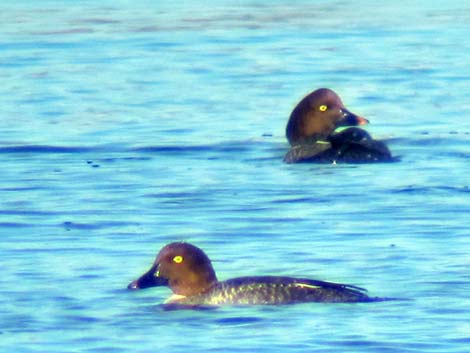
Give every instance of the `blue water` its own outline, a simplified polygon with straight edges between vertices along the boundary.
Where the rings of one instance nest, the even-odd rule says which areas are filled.
[[[0,7],[0,157],[2,164],[0,183],[0,303],[0,352],[6,352],[274,352],[469,352],[470,348],[470,166],[470,6],[468,1],[415,1],[410,4],[369,1],[192,1],[26,1],[3,1]],[[365,304],[308,304],[274,307],[227,307],[206,311],[164,311],[160,305],[171,293],[165,287],[130,293],[125,286],[149,267],[157,251],[167,242],[186,240],[206,250],[221,280],[243,275],[292,275],[347,283],[367,288],[372,296],[397,297],[411,300]],[[281,163],[288,146],[283,131],[292,108],[308,92],[323,85],[337,91],[349,109],[370,119],[370,134],[386,141],[400,163],[367,165],[288,165]]]

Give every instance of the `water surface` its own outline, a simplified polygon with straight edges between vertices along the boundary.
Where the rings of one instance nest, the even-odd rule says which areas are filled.
[[[467,352],[470,340],[469,309],[469,180],[470,134],[469,5],[464,1],[377,4],[371,1],[276,1],[268,4],[257,0],[235,2],[105,1],[99,2],[7,1],[0,5],[0,157],[3,166],[0,187],[0,243],[3,272],[0,281],[0,350],[4,352],[185,352],[189,351],[288,352]],[[130,293],[125,285],[149,267],[157,251],[167,242],[188,240],[207,251],[221,280],[242,275],[291,275],[348,283],[367,288],[373,296],[399,297],[412,300],[351,305],[306,304],[280,307],[231,307],[199,311],[164,311],[160,305],[170,293],[165,287]],[[370,119],[369,131],[378,138],[385,139],[400,163],[365,165],[288,165],[281,163],[288,146],[283,133],[290,111],[305,94],[318,87],[335,88],[349,109]]]

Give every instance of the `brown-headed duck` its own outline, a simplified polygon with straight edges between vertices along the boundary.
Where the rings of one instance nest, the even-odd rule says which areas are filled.
[[[395,160],[384,142],[373,139],[365,130],[355,127],[369,123],[368,120],[353,113],[346,109],[339,96],[332,90],[325,88],[321,88],[310,93],[300,101],[291,113],[286,129],[286,135],[291,148],[284,158],[285,163],[311,162],[328,163],[344,162],[353,163],[387,162]],[[337,133],[336,128],[349,127]]]
[[[165,304],[176,304],[193,306],[208,305],[262,305],[278,305],[311,302],[344,303],[369,302],[386,300],[367,296],[365,289],[351,285],[334,283],[309,279],[278,276],[260,276],[240,277],[222,281],[218,281],[210,260],[200,248],[185,242],[174,242],[162,248],[151,268],[139,278],[129,283],[128,288],[134,290],[157,286],[169,286],[174,293]]]

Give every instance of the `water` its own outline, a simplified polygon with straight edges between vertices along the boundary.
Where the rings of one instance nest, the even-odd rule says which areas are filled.
[[[5,1],[0,6],[0,156],[2,163],[0,214],[1,277],[0,282],[0,351],[5,352],[151,352],[158,351],[322,352],[468,352],[470,340],[469,209],[470,106],[469,102],[470,6],[466,1],[391,3],[377,5],[374,1],[278,1],[267,3],[257,0],[232,2],[114,1],[91,2]],[[412,300],[352,305],[307,304],[278,307],[229,307],[205,311],[164,311],[158,304],[171,294],[165,287],[130,293],[125,286],[149,267],[156,253],[166,242],[187,240],[206,250],[221,280],[242,275],[292,275],[354,284],[369,289],[370,295],[406,298]],[[387,141],[394,154],[402,157],[399,163],[370,165],[287,165],[280,162],[288,147],[283,132],[291,110],[306,93],[323,86],[336,89],[349,109],[370,119],[369,132]]]

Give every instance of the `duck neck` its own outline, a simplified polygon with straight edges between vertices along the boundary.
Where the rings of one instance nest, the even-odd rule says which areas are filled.
[[[217,284],[218,282],[217,278],[213,270],[210,271],[186,274],[185,278],[180,281],[176,279],[170,282],[169,284],[174,293],[178,295],[189,296],[197,295],[205,292],[209,290]]]

